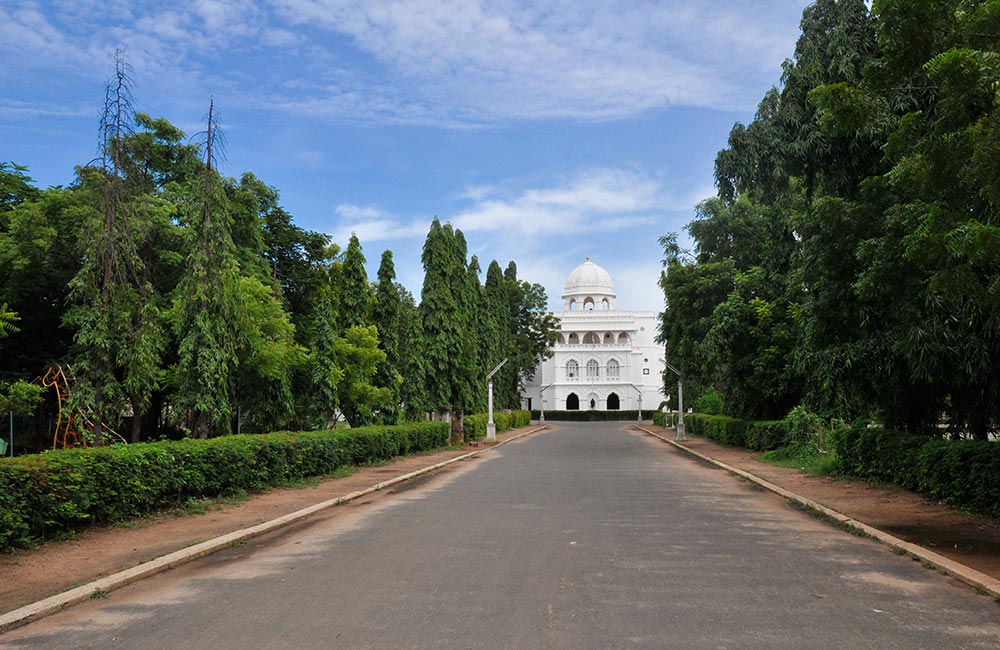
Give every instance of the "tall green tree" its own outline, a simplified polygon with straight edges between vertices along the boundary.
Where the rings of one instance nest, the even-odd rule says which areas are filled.
[[[400,386],[403,380],[401,373],[401,359],[399,347],[401,335],[401,321],[402,303],[395,275],[392,250],[385,250],[382,255],[378,272],[378,282],[375,288],[372,316],[377,330],[379,347],[386,355],[385,360],[379,364],[374,380],[375,384],[389,390],[389,398],[380,412],[382,420],[388,424],[394,424],[400,419]]]
[[[423,326],[421,312],[412,295],[402,287],[398,286],[400,298],[399,371],[403,378],[399,391],[399,396],[402,406],[403,417],[410,421],[418,421],[424,419],[426,412],[431,409],[425,384],[427,369],[425,358],[427,343]]]
[[[466,362],[463,358],[467,333],[463,331],[464,321],[461,291],[465,281],[466,264],[451,224],[442,225],[436,217],[432,223],[423,247],[422,261],[425,272],[421,296],[420,311],[425,343],[425,384],[429,406],[440,414],[452,413],[457,420],[467,399],[464,394],[466,376],[463,371]],[[453,422],[453,430],[458,436],[460,431]]]
[[[145,212],[159,207],[129,181],[124,143],[134,129],[131,92],[127,66],[122,53],[117,52],[115,77],[108,83],[101,133],[102,162],[100,168],[82,170],[82,183],[94,186],[96,209],[86,222],[80,244],[83,248],[83,266],[68,286],[74,306],[66,315],[66,321],[76,329],[74,362],[75,384],[71,399],[71,407],[83,413],[93,426],[94,444],[102,444],[106,427],[117,426],[126,401],[130,401],[137,422],[157,382],[163,341],[162,321],[151,283],[146,273],[141,250],[150,230]],[[133,430],[132,439],[138,441],[138,430]]]
[[[359,239],[356,235],[352,234],[345,252],[343,261],[341,301],[340,310],[341,324],[345,331],[351,327],[365,327],[371,324],[371,313],[373,297],[366,270],[364,266],[366,262]]]
[[[190,203],[189,244],[184,273],[178,286],[171,319],[179,341],[174,404],[186,414],[186,425],[193,435],[203,438],[215,432],[228,433],[231,429],[233,376],[238,366],[238,336],[233,326],[238,320],[237,295],[239,290],[240,272],[232,237],[227,198],[215,167],[219,136],[214,114],[214,101],[209,108],[200,199]]]

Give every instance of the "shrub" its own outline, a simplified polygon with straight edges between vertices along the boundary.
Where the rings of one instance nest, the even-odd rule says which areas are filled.
[[[838,459],[838,471],[848,475],[894,483],[940,501],[1000,518],[1000,443],[988,441],[950,440],[910,434],[890,430],[858,427],[839,431],[829,439]]]
[[[788,420],[776,420],[772,421],[754,421],[749,424],[746,435],[746,446],[751,449],[761,451],[769,451],[788,446],[791,442],[790,426]]]
[[[107,522],[150,513],[181,504],[191,498],[210,497],[263,489],[289,480],[331,473],[339,467],[388,459],[396,455],[442,447],[448,442],[448,423],[424,422],[392,426],[376,426],[345,430],[225,436],[206,440],[186,440],[51,451],[36,455],[0,459],[0,551],[95,523]]]
[[[530,424],[531,412],[524,410],[514,411],[494,411],[494,422],[498,433],[525,426]],[[466,440],[471,441],[477,440],[485,436],[489,417],[487,413],[466,415],[463,420],[463,430]]]
[[[677,413],[657,411],[652,414],[652,423],[659,426],[672,427],[676,425],[678,417]]]
[[[698,435],[706,437],[726,445],[737,446],[746,446],[747,430],[750,422],[732,417],[719,415],[711,415],[700,413],[689,413],[684,416],[686,431]]]
[[[700,396],[694,403],[694,408],[697,412],[712,415],[720,415],[723,410],[723,402],[722,395],[713,388],[709,387],[707,391]]]

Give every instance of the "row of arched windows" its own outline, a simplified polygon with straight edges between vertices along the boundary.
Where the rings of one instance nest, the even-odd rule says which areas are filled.
[[[586,377],[590,379],[600,378],[600,363],[595,359],[589,359],[586,364]],[[613,359],[608,361],[604,371],[607,378],[620,378],[620,363]],[[580,376],[580,368],[577,360],[569,360],[566,364],[566,372],[568,378],[576,378]]]
[[[570,311],[575,311],[579,310],[588,311],[593,311],[597,309],[594,298],[588,296],[584,300],[579,302],[575,299],[570,299],[568,306]],[[608,311],[611,307],[611,303],[607,298],[603,298],[600,303],[600,311]]]
[[[612,392],[608,396],[606,400],[606,410],[620,410],[621,406],[620,398],[616,393]],[[575,393],[570,393],[566,399],[566,410],[580,410],[581,406],[579,396]],[[592,396],[589,400],[589,408],[592,410],[597,408],[597,398]]]
[[[609,345],[617,344],[622,345],[626,345],[630,343],[629,335],[623,332],[616,335],[610,332],[606,332],[602,335],[595,332],[586,332],[582,336],[576,332],[572,332],[567,335],[558,332],[556,340],[558,344],[563,344],[576,345],[580,343],[594,345],[600,344]]]

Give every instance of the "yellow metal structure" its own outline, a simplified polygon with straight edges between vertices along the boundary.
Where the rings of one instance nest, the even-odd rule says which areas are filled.
[[[56,425],[53,438],[53,449],[77,447],[93,444],[96,427],[86,413],[70,411],[68,403],[74,381],[69,366],[64,367],[57,365],[49,368],[41,380],[42,385],[54,389],[56,393],[58,411]],[[112,438],[111,442],[127,443],[123,437],[105,424],[101,428],[104,435]]]

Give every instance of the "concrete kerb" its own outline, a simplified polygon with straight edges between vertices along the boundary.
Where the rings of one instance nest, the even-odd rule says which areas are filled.
[[[640,430],[700,459],[755,483],[791,501],[814,511],[844,527],[851,529],[923,562],[931,564],[937,569],[996,599],[1000,599],[1000,580],[936,553],[918,545],[903,540],[883,531],[849,517],[828,507],[794,493],[743,470],[723,463],[639,425],[634,425]]]
[[[365,489],[318,503],[264,523],[229,533],[160,557],[136,566],[0,615],[0,634],[12,630],[76,604],[92,598],[96,594],[107,593],[140,580],[177,567],[233,545],[278,529],[308,517],[318,512],[346,503],[458,462],[477,456],[495,448],[549,428],[545,425],[534,425],[531,429],[489,446],[398,476]]]

